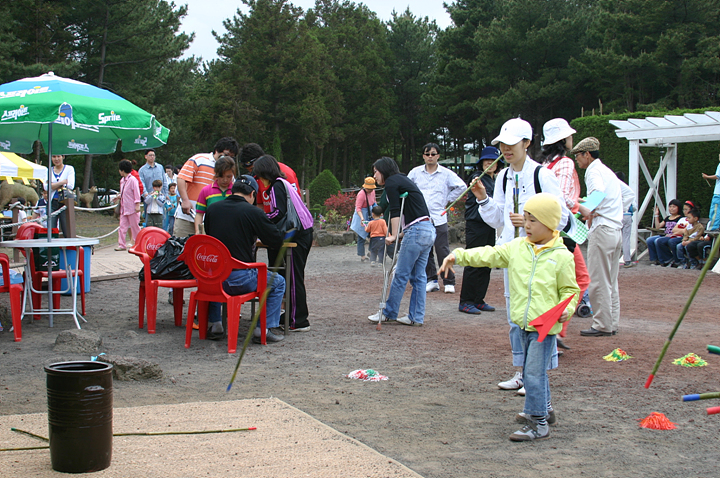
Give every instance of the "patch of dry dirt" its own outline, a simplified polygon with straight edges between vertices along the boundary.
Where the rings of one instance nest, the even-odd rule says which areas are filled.
[[[226,354],[226,342],[200,341],[195,334],[190,350],[183,347],[185,329],[174,327],[167,293],[161,293],[157,334],[151,335],[137,327],[137,280],[129,279],[93,283],[88,299],[88,328],[101,334],[107,353],[140,357],[159,363],[166,377],[158,382],[115,382],[115,407],[253,398],[278,397],[332,427],[397,460],[426,477],[515,477],[645,476],[664,477],[716,475],[720,417],[705,415],[705,407],[718,405],[717,401],[680,402],[682,394],[718,391],[720,357],[707,354],[706,344],[720,345],[717,298],[720,276],[709,274],[649,390],[642,387],[693,286],[699,272],[641,266],[620,271],[622,319],[619,336],[586,339],[578,333],[590,325],[590,319],[572,318],[566,343],[572,347],[561,359],[560,368],[551,373],[551,388],[559,422],[550,439],[534,443],[511,443],[507,437],[518,428],[513,417],[523,408],[523,398],[510,391],[499,391],[496,384],[512,374],[500,270],[494,270],[487,301],[499,310],[473,317],[457,311],[459,294],[430,293],[425,327],[416,328],[387,324],[379,333],[365,317],[377,310],[382,282],[382,268],[359,263],[353,245],[312,249],[309,259],[306,282],[310,304],[312,330],[293,334],[280,344],[250,347],[231,393],[225,392],[237,356]],[[44,363],[89,357],[53,353],[52,346],[58,333],[73,323],[63,318],[50,330],[45,319],[24,325],[23,341],[15,344],[9,332],[0,333],[0,414],[46,412]],[[679,426],[674,432],[639,429],[637,421],[655,411],[664,413]],[[357,368],[373,368],[390,377],[389,381],[367,384],[342,377]],[[671,365],[671,360],[693,351],[710,362],[706,368],[684,368]],[[604,362],[601,358],[619,346],[635,358],[623,363]],[[247,320],[242,320],[241,335],[247,330]]]

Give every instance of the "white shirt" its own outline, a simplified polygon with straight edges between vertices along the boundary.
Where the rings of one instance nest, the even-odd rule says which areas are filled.
[[[622,228],[623,210],[623,199],[620,181],[612,170],[602,163],[601,159],[594,159],[586,169],[585,178],[588,196],[595,191],[600,191],[605,193],[605,197],[594,211],[599,216],[592,219],[591,231],[602,225],[608,226],[618,230]]]
[[[516,175],[518,176],[519,188],[519,213],[522,214],[525,202],[537,193],[542,192],[551,194],[557,197],[561,207],[561,219],[558,230],[563,230],[567,223],[569,212],[565,204],[558,180],[554,173],[549,169],[541,167],[539,173],[539,180],[542,191],[535,191],[535,169],[540,165],[528,156],[521,171],[514,171],[511,167],[499,172],[495,180],[494,196],[480,202],[479,211],[482,218],[487,224],[496,229],[503,227],[502,233],[497,241],[498,245],[514,240],[515,229],[508,215],[514,211],[513,189]],[[506,172],[508,175],[507,186],[503,195],[503,188]],[[520,228],[520,237],[526,236],[524,228]]]
[[[623,211],[625,215],[633,215],[629,210],[632,205],[633,208],[633,212],[637,210],[637,204],[635,200],[636,199],[634,191],[624,182],[620,181],[622,201],[623,205]]]
[[[51,167],[51,179],[52,183],[54,183],[67,179],[68,181],[65,187],[70,190],[74,190],[75,186],[75,171],[73,166],[68,165],[64,165],[62,170],[58,175],[55,171],[54,167]],[[49,199],[51,201],[57,196],[58,190],[52,190]],[[48,190],[46,182],[43,189]]]
[[[447,215],[441,215],[447,204],[459,198],[465,190],[467,186],[454,172],[447,168],[439,165],[436,171],[432,173],[427,172],[425,164],[412,169],[407,177],[416,184],[424,196],[429,212],[435,226],[439,226],[447,223]]]

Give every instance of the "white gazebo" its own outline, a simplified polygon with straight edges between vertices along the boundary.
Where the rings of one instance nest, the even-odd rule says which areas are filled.
[[[720,112],[707,111],[703,114],[685,114],[681,116],[667,115],[663,117],[648,117],[644,119],[610,120],[611,124],[618,128],[615,132],[618,137],[627,139],[629,143],[629,186],[635,191],[639,206],[639,210],[633,217],[634,222],[632,230],[631,243],[633,250],[637,250],[637,240],[638,222],[654,197],[663,217],[667,214],[666,209],[670,200],[676,197],[677,175],[677,147],[679,143],[720,141]],[[652,176],[641,153],[640,147],[654,147],[667,149],[654,176]],[[650,188],[640,204],[639,192],[640,170]],[[658,187],[664,175],[666,180],[664,200],[660,198]]]

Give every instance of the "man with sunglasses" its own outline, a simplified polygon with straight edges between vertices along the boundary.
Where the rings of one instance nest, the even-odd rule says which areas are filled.
[[[262,148],[257,143],[247,143],[240,149],[239,160],[240,164],[244,167],[248,174],[252,174],[255,161],[265,154]],[[259,189],[257,197],[257,204],[262,206],[266,213],[271,212],[270,202],[270,198],[267,192],[270,186],[265,186],[260,180],[259,185]],[[288,166],[283,163],[278,162],[281,171],[285,176],[285,178],[295,189],[302,196],[296,173]]]
[[[416,184],[424,196],[429,212],[436,230],[436,236],[434,248],[438,263],[441,264],[450,251],[448,237],[447,215],[441,215],[447,204],[459,198],[466,189],[466,185],[453,171],[438,164],[440,147],[434,143],[428,143],[423,148],[423,157],[425,164],[412,169],[407,177]],[[431,248],[426,268],[427,279],[426,292],[439,290],[437,269],[432,248]],[[450,270],[447,278],[443,278],[444,289],[445,293],[455,293],[455,276]]]

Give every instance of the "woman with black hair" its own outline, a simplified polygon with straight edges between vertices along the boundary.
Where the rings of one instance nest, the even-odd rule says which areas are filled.
[[[579,208],[580,184],[574,161],[567,156],[573,145],[573,134],[577,132],[562,118],[555,118],[545,123],[543,130],[544,140],[539,158],[539,162],[554,173],[559,182],[563,201],[572,214],[578,213]],[[563,237],[563,241],[567,248],[573,253],[576,273],[576,280],[581,291],[581,298],[584,299],[587,290],[591,282],[586,263],[580,249],[573,240],[567,237]],[[566,335],[567,328],[570,320],[563,323],[563,329],[557,336],[558,345],[562,348],[567,348],[562,340]]]
[[[264,155],[254,161],[252,173],[267,189],[264,194],[268,195],[269,203],[265,204],[267,217],[284,232],[293,228],[298,229],[292,240],[298,246],[291,248],[292,272],[290,299],[288,306],[291,315],[290,326],[290,331],[307,331],[310,327],[308,318],[309,314],[304,281],[304,271],[312,243],[313,237],[312,217],[299,195],[285,177],[276,159],[269,155]],[[279,250],[268,248],[268,255],[270,266],[275,263]]]
[[[434,244],[436,233],[422,192],[408,177],[400,172],[396,162],[392,158],[382,157],[374,163],[374,178],[377,184],[384,185],[389,204],[390,218],[389,232],[385,243],[390,246],[402,234],[402,246],[398,253],[396,269],[384,309],[368,317],[371,322],[388,321],[397,321],[405,325],[420,326],[424,323],[427,275],[425,270],[428,260],[430,249]],[[400,304],[408,281],[412,286],[408,316],[398,317]],[[401,200],[400,196],[407,192],[402,217],[400,216]]]

